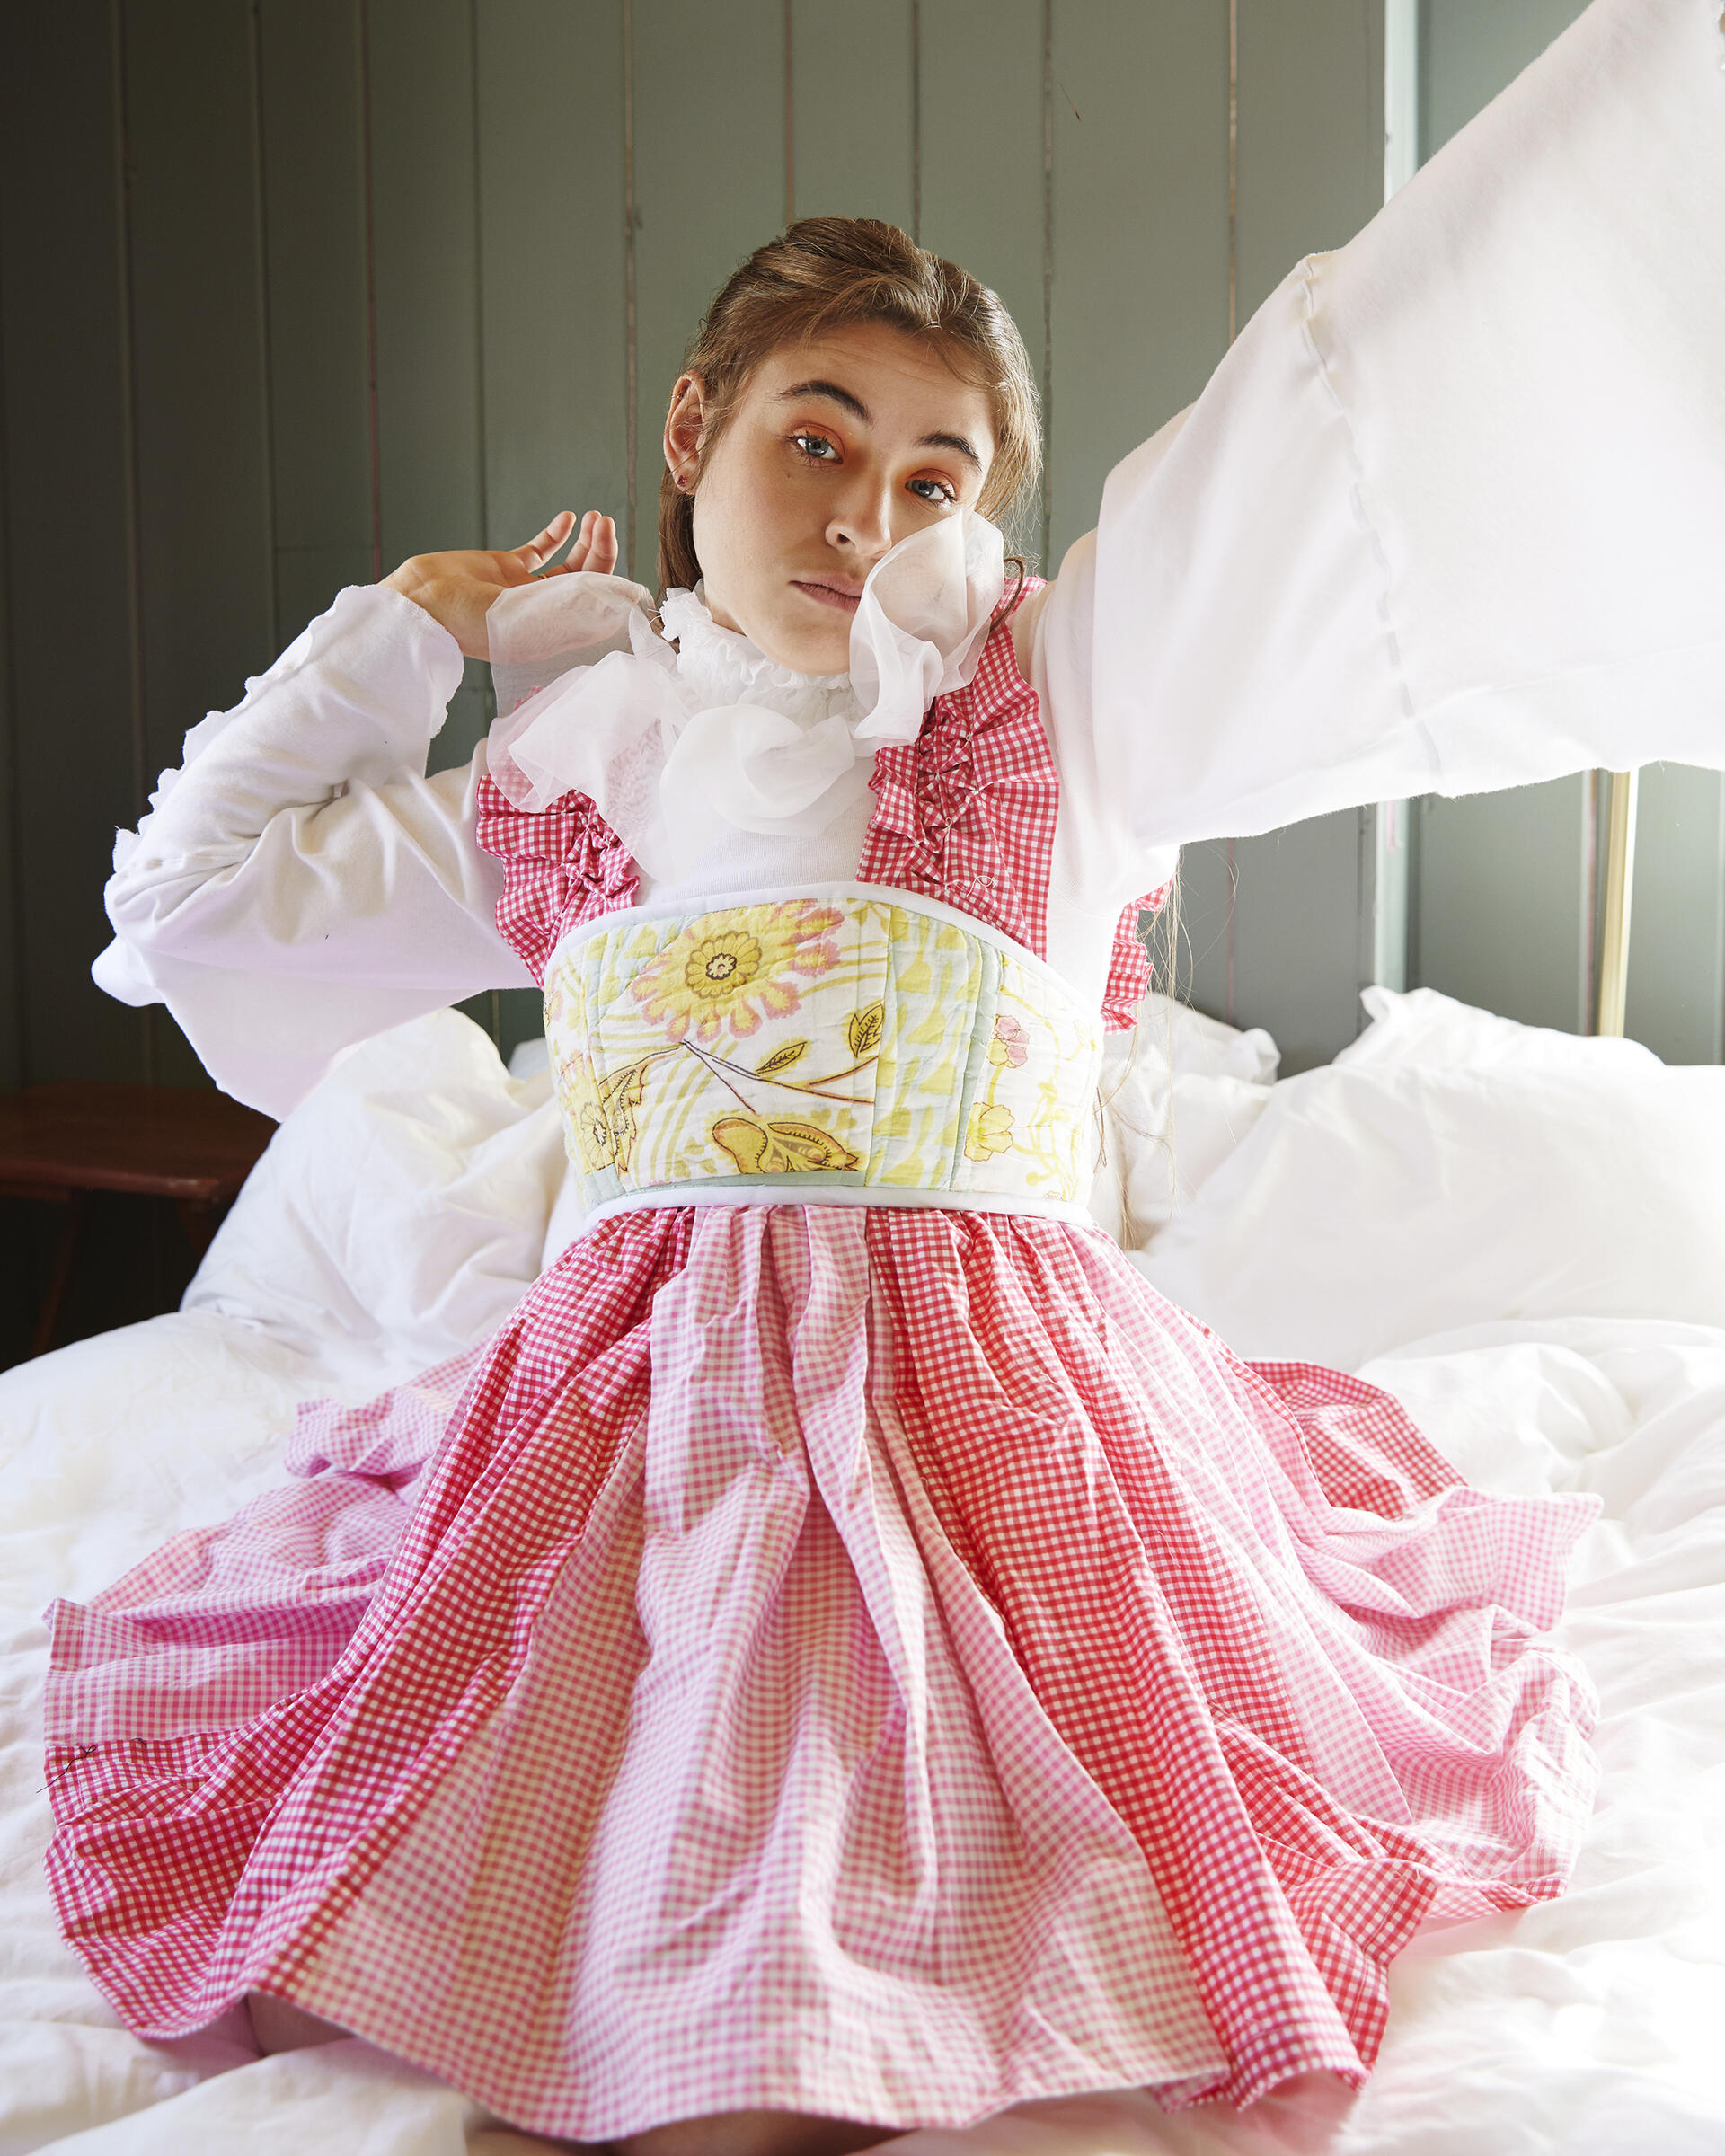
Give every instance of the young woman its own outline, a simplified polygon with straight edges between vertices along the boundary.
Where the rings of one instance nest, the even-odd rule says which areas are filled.
[[[1664,755],[1722,764],[1720,322],[1725,98],[1713,10],[1623,3],[1597,9],[1346,251],[1294,272],[1196,403],[1115,472],[1094,533],[1044,586],[1005,561],[997,527],[1036,468],[1034,392],[1016,333],[991,294],[885,225],[818,219],[759,249],[717,296],[668,405],[659,599],[617,578],[611,521],[562,515],[516,552],[433,554],[339,598],[231,712],[206,720],[116,862],[108,985],[168,1003],[222,1083],[280,1112],[363,1035],[482,987],[538,980],[588,1224],[471,1364],[454,1414],[414,1451],[412,1397],[311,1417],[323,1472],[153,1560],[90,1609],[58,1608],[50,1721],[55,1887],[68,1934],[130,2028],[182,2034],[248,1999],[266,2042],[291,2007],[421,2063],[533,2131],[626,2146],[844,2149],[1049,2094],[1128,2085],[1243,2105],[1306,2075],[1360,2083],[1384,2027],[1386,1962],[1420,1925],[1558,1893],[1589,1808],[1587,1681],[1544,1641],[1586,1500],[1494,1501],[1464,1487],[1384,1394],[1334,1372],[1250,1365],[1147,1288],[1083,1213],[1099,1038],[1143,989],[1137,907],[1172,875],[1179,843],[1411,791],[1474,788]],[[504,715],[466,770],[421,775],[464,652],[491,656]]]

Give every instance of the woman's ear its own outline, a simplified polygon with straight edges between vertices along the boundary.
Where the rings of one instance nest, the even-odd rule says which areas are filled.
[[[692,492],[697,473],[701,442],[705,427],[705,386],[697,374],[686,373],[680,376],[672,392],[663,437],[665,461],[676,485],[684,492]]]

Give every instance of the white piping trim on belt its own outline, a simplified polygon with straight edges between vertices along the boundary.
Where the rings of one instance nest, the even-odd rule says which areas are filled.
[[[1024,1215],[1101,1229],[1088,1207],[1072,1201],[889,1186],[822,1186],[811,1191],[800,1177],[715,1189],[694,1183],[661,1187],[604,1200],[583,1216],[579,1233],[614,1215],[641,1210],[677,1209],[722,1205],[808,1207],[816,1206],[862,1206]]]

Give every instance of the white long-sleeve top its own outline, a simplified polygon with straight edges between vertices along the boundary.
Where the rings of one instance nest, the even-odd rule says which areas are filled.
[[[1255,832],[1361,802],[1429,791],[1455,794],[1663,758],[1725,768],[1725,51],[1717,0],[1601,0],[1342,251],[1299,264],[1249,324],[1199,398],[1110,474],[1099,522],[1013,622],[1022,666],[1039,691],[1060,782],[1047,956],[1084,995],[1098,995],[1121,906],[1164,879],[1184,841]],[[380,587],[347,590],[230,711],[195,728],[137,835],[122,834],[106,899],[117,937],[95,977],[127,1001],[164,1000],[223,1087],[282,1114],[350,1043],[440,1003],[528,977],[492,919],[502,872],[471,836],[479,763],[427,780],[425,756],[461,675],[454,640],[411,603]],[[691,901],[854,877],[863,826],[853,814],[813,839],[753,838],[660,884]]]

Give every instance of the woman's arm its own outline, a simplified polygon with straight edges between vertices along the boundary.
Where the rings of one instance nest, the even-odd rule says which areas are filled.
[[[1712,0],[1601,0],[1422,171],[1346,249],[1301,264],[1253,319],[1197,402],[1110,477],[1098,532],[1072,551],[1035,623],[1066,762],[1135,849],[1255,832],[1376,798],[1473,791],[1661,758],[1725,766],[1725,40]]]
[[[513,554],[421,556],[381,586],[347,589],[228,713],[212,715],[188,736],[183,766],[166,774],[137,834],[120,833],[106,900],[118,941],[96,963],[97,982],[128,1002],[164,1001],[219,1083],[238,1097],[279,1115],[314,1084],[344,1047],[409,1018],[487,988],[531,985],[494,922],[502,868],[473,841],[474,798],[483,759],[427,779],[426,752],[460,680],[462,644],[482,646],[484,610],[501,588],[524,580],[569,532],[562,518]]]

